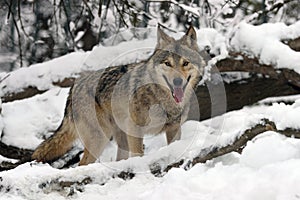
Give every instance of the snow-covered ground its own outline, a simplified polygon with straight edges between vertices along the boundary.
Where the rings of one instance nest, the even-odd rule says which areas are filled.
[[[193,199],[198,200],[223,199],[246,199],[281,200],[300,199],[300,140],[283,136],[276,132],[268,131],[260,135],[248,143],[241,154],[233,153],[214,159],[204,164],[198,164],[187,171],[183,169],[173,168],[164,177],[155,177],[149,171],[148,165],[155,162],[159,163],[163,166],[183,158],[191,158],[199,153],[202,149],[213,146],[224,146],[229,144],[246,130],[254,126],[265,118],[275,122],[278,130],[283,130],[287,128],[300,129],[300,94],[288,97],[268,98],[252,106],[247,106],[240,110],[230,112],[214,118],[200,122],[194,121],[187,121],[182,128],[183,134],[182,139],[167,146],[164,134],[145,138],[145,156],[132,158],[124,161],[115,162],[116,150],[115,142],[110,143],[100,158],[100,162],[87,166],[58,170],[46,164],[33,163],[26,163],[12,170],[0,172],[0,199],[107,199]],[[69,88],[61,88],[51,85],[53,81],[61,80],[65,77],[76,76],[82,71],[100,69],[110,64],[130,63],[146,58],[151,52],[155,43],[155,34],[151,34],[146,41],[134,41],[124,42],[112,47],[95,47],[93,51],[86,53],[73,53],[51,61],[12,72],[9,77],[0,83],[2,95],[8,92],[19,91],[28,86],[34,86],[40,89],[49,89],[47,92],[22,100],[2,104],[2,111],[0,124],[2,141],[8,144],[24,148],[33,149],[58,127],[62,119]],[[267,62],[267,57],[278,67],[293,67],[298,73],[300,61],[292,65],[281,65],[285,58],[278,56],[276,50],[266,50],[269,42],[282,40],[282,34],[289,32],[294,33],[287,37],[293,38],[299,36],[299,23],[293,27],[282,29],[283,24],[255,27],[242,23],[232,42],[236,47],[254,56],[258,56],[257,51],[267,51],[269,55],[259,53],[261,63]],[[199,45],[203,48],[208,45],[217,56],[223,57],[227,54],[225,38],[212,29],[199,30]],[[80,181],[87,177],[92,177],[92,182],[80,188],[74,188],[74,194],[68,197],[69,189],[57,191],[55,184],[58,180],[71,181]],[[274,36],[273,40],[266,40],[266,46],[261,39],[249,45],[251,39],[245,39],[243,35],[250,30],[258,37],[268,37],[269,26],[274,26],[278,30],[285,32]],[[137,175],[131,180],[125,180],[118,178],[111,178],[113,174],[130,168]],[[297,56],[295,60],[300,58],[299,53],[281,50],[287,54]],[[8,74],[2,73],[0,77],[4,77]],[[0,157],[1,162],[7,158]]]

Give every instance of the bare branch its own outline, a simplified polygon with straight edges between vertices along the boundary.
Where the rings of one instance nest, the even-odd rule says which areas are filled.
[[[20,3],[21,5],[21,0],[18,0],[18,17],[20,22],[21,28],[25,36],[30,39],[30,38],[26,31],[25,30],[23,23],[22,17],[21,14],[21,7]]]
[[[70,24],[71,20],[70,19],[70,15],[69,15],[70,13],[68,8],[65,3],[65,1],[60,1],[62,6],[63,6],[64,12],[67,20],[67,24],[66,27],[69,34],[71,38],[72,42],[72,46],[73,50],[75,47],[75,43],[73,34],[71,30],[70,29]]]
[[[123,14],[116,3],[115,0],[112,0],[112,1],[114,5],[117,10],[117,12],[118,12],[121,19],[123,23],[126,27],[127,29],[129,27],[126,22],[124,18]]]
[[[192,14],[198,17],[201,17],[199,13],[200,12],[195,12],[193,7],[189,6],[186,5],[178,2],[174,0],[146,0],[146,2],[156,2],[161,3],[165,2],[173,4]]]
[[[2,82],[10,76],[10,74],[5,75],[2,79],[1,77],[0,84]]]
[[[224,147],[214,146],[201,150],[200,154],[192,160],[188,162],[182,160],[178,162],[172,164],[166,167],[163,171],[163,172],[167,172],[171,169],[175,167],[180,167],[186,169],[188,169],[198,163],[204,163],[207,161],[212,159],[226,154],[231,152],[235,152],[238,151],[245,146],[247,142],[251,140],[258,135],[266,131],[271,130],[276,130],[276,127],[274,123],[266,119],[262,119],[262,123],[259,123],[254,127],[248,130],[246,130],[244,134],[243,134],[235,140],[232,144],[228,144]],[[184,165],[183,167],[183,163],[187,163]]]
[[[7,18],[9,19],[10,13],[12,14],[12,19],[15,27],[17,31],[18,39],[19,52],[20,62],[20,67],[23,67],[23,55],[22,51],[21,36],[20,31],[14,16],[14,12],[12,8],[13,1],[12,3],[12,0],[10,4],[5,0],[5,3],[8,5],[9,9],[9,13]]]
[[[101,17],[102,11],[103,0],[99,0],[98,9],[98,17],[102,18]]]
[[[261,10],[251,15],[246,21],[250,22],[261,17],[265,15],[265,16],[269,13],[274,12],[272,11],[278,12],[278,10],[282,8],[284,5],[293,1],[299,1],[297,0],[286,0],[282,1],[278,1],[273,5],[269,8],[264,10]]]
[[[84,5],[87,7],[90,17],[91,15],[93,20],[95,18],[89,5],[88,4],[87,0],[83,0]]]

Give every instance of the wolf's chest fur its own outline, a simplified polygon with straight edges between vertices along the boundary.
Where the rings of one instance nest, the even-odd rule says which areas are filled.
[[[173,123],[180,123],[182,114],[185,108],[183,103],[180,104],[175,102],[171,92],[168,88],[159,83],[160,82],[152,77],[158,75],[153,73],[153,72],[147,63],[141,63],[141,64],[125,66],[113,67],[108,68],[104,71],[100,75],[96,90],[96,103],[101,107],[105,106],[110,107],[109,112],[114,112],[112,107],[121,112],[123,109],[123,113],[118,113],[115,115],[125,115],[127,108],[129,116],[136,125],[141,126],[147,126],[153,117],[160,121],[165,123],[165,127]],[[158,124],[159,128],[162,125]],[[161,129],[156,131],[162,131]]]

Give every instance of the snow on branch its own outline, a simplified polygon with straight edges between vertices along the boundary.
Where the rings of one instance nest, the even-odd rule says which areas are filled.
[[[167,172],[173,168],[182,168],[186,170],[199,163],[203,163],[223,155],[233,152],[241,152],[248,142],[257,136],[267,131],[274,131],[289,137],[300,138],[300,130],[288,129],[278,131],[274,122],[267,119],[262,119],[261,121],[251,128],[248,129],[238,136],[231,135],[232,139],[225,144],[215,144],[201,150],[199,150],[199,153],[191,159],[183,159],[172,163],[168,165],[164,164],[165,159],[163,155],[147,163],[147,156],[137,158],[141,162],[137,162],[130,160],[112,163],[111,165],[102,166],[104,165],[97,163],[90,166],[74,168],[71,168],[66,171],[65,170],[61,171],[46,167],[48,171],[53,171],[51,177],[46,176],[46,177],[41,176],[36,181],[38,187],[34,187],[36,191],[34,192],[45,192],[43,193],[58,192],[64,196],[71,196],[77,192],[75,191],[84,191],[87,184],[97,184],[104,185],[112,179],[117,178],[126,180],[131,179],[136,175],[141,167],[146,171],[158,177],[164,176]],[[16,186],[9,185],[2,185],[3,188],[18,189]],[[36,171],[35,168],[40,166],[35,166],[35,164],[31,164],[32,170]],[[9,183],[9,179],[3,182],[5,183]],[[115,169],[123,169],[121,171]]]
[[[296,0],[280,0],[276,1],[267,1],[266,4],[266,8],[255,13],[249,16],[247,20],[245,21],[249,22],[253,21],[263,16],[265,16],[270,13],[273,12],[277,13],[279,10],[287,4],[294,1],[298,1]],[[269,3],[272,2],[271,4]]]
[[[163,2],[167,3],[171,3],[183,9],[184,10],[193,14],[196,16],[200,17],[199,11],[198,8],[192,7],[179,2],[174,0],[147,0],[147,2],[154,2],[163,3]]]
[[[300,21],[292,25],[288,26],[282,23],[272,24],[271,23],[263,24],[259,26],[255,26],[242,22],[237,26],[237,30],[233,33],[233,37],[230,39],[230,46],[233,52],[239,52],[250,57],[254,57],[258,59],[260,64],[272,65],[276,69],[286,68],[295,70],[298,73],[300,73],[300,52],[295,51],[281,41],[286,40],[294,40],[300,37]]]
[[[212,159],[226,154],[232,152],[240,152],[240,149],[244,148],[246,146],[247,142],[251,140],[258,135],[266,131],[275,131],[276,129],[274,122],[270,121],[267,119],[262,119],[259,123],[252,128],[245,131],[242,135],[237,137],[231,144],[227,144],[223,146],[213,146],[206,148],[202,150],[201,151],[198,156],[197,156],[190,161],[187,162],[182,160],[176,163],[167,166],[163,171],[163,172],[167,172],[171,169],[175,167],[180,167],[186,169],[188,169],[198,163],[204,163],[207,161]],[[187,164],[182,164],[185,163]]]

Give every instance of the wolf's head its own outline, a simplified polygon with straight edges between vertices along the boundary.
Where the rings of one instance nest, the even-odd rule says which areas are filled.
[[[154,53],[151,58],[154,67],[159,76],[159,83],[167,87],[170,91],[176,103],[182,103],[186,94],[187,94],[186,89],[189,88],[193,88],[197,85],[201,78],[203,74],[203,69],[206,63],[198,47],[197,42],[197,38],[196,33],[193,27],[191,26],[183,37],[177,40],[171,37],[166,34],[158,27],[157,36],[157,45]]]

